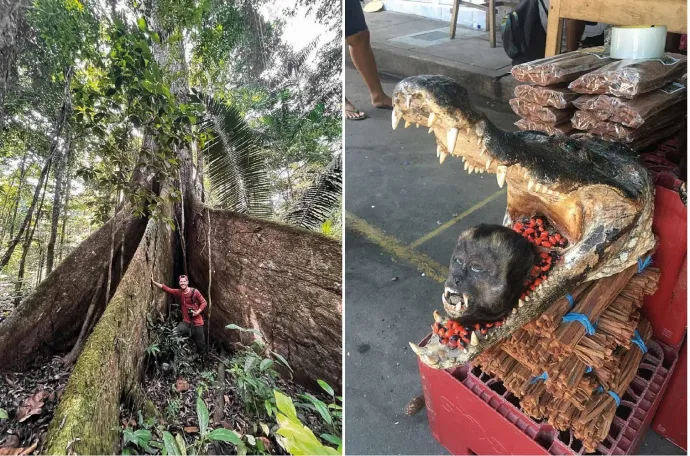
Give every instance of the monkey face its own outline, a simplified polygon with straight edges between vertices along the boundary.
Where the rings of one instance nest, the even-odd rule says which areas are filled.
[[[524,281],[528,278],[537,256],[535,248],[519,234],[508,228],[498,225],[480,225],[461,233],[451,259],[448,278],[445,283],[443,299],[445,310],[451,318],[459,320],[466,325],[470,325],[497,321],[507,316],[518,303],[519,298],[525,287]]]

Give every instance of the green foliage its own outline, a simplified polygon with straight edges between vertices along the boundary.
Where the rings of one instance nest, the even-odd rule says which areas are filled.
[[[277,409],[276,420],[279,426],[277,433],[281,436],[280,443],[289,453],[296,456],[303,455],[337,455],[343,453],[341,448],[336,449],[323,445],[317,438],[310,429],[305,426],[298,418],[295,407],[291,399],[278,391],[274,391]]]
[[[179,415],[181,407],[181,401],[178,399],[170,399],[166,406],[165,412],[166,418],[170,421],[175,420]]]
[[[236,389],[247,411],[258,417],[270,416],[274,412],[273,391],[276,386],[276,381],[280,375],[275,369],[275,362],[292,371],[286,359],[278,353],[269,348],[259,330],[243,328],[234,324],[230,324],[226,328],[252,334],[254,338],[251,344],[240,349],[236,353],[226,364],[230,367],[226,370],[232,375],[236,382]],[[276,360],[270,358],[271,354]]]
[[[323,225],[329,221],[328,217],[339,204],[342,194],[342,160],[341,155],[337,154],[328,166],[315,178],[313,183],[303,192],[301,197],[286,216],[287,221],[296,225],[312,229],[323,229]],[[329,232],[332,225],[326,227]]]
[[[142,429],[135,431],[128,427],[123,430],[123,448],[130,444],[130,443],[144,451],[148,452],[152,451],[149,445],[153,437],[150,431]]]
[[[1,408],[0,409],[0,419],[8,419],[9,417],[7,411]]]

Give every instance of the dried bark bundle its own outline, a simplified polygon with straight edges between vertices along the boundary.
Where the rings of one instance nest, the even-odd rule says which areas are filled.
[[[526,330],[542,336],[550,336],[561,323],[562,318],[570,309],[570,303],[565,296],[557,301],[545,312],[540,315],[539,318],[524,327]],[[589,281],[577,287],[571,294],[574,303],[582,296],[587,293],[593,284]]]
[[[568,86],[572,90],[578,93],[589,94],[608,94],[631,99],[641,94],[660,88],[681,77],[687,70],[687,58],[680,54],[667,53],[660,59],[636,60],[623,60],[615,61],[579,77]]]
[[[520,82],[531,83],[543,86],[555,85],[560,83],[572,81],[583,75],[615,61],[604,54],[604,47],[596,47],[549,57],[514,66],[511,71],[512,75]]]
[[[520,85],[515,87],[514,92],[515,97],[526,102],[537,104],[543,106],[550,106],[559,109],[564,109],[573,106],[573,101],[580,95],[567,88],[566,83],[559,86],[545,87],[534,85]]]
[[[601,120],[591,111],[576,111],[572,118],[573,127],[580,130],[586,130],[590,133],[610,139],[627,143],[630,143],[637,139],[654,132],[662,130],[669,126],[676,125],[679,121],[685,117],[685,107],[681,102],[656,115],[641,127],[636,129],[627,127],[615,122]]]
[[[583,337],[575,347],[573,353],[580,361],[594,369],[600,369],[609,360],[613,359],[613,351],[616,346],[616,342],[613,336],[597,332],[596,334]],[[599,331],[599,324],[596,329]],[[601,317],[599,321],[601,324]]]
[[[520,402],[521,407],[524,412],[535,419],[540,420],[546,417],[546,406],[552,399],[552,395],[547,390],[545,381],[540,379],[535,382],[530,384],[527,388]]]
[[[572,113],[576,112],[574,108],[558,109],[537,104],[525,101],[519,98],[514,98],[509,100],[509,103],[514,112],[521,117],[538,122],[558,124],[572,117]]]
[[[639,96],[631,100],[608,95],[582,95],[571,103],[578,109],[588,111],[598,119],[616,122],[631,128],[639,128],[649,119],[664,110],[686,99],[687,93],[685,85],[677,82],[673,82],[667,86]]]
[[[523,118],[514,123],[521,131],[537,131],[552,135],[568,135],[575,130],[570,121],[570,118],[558,124],[544,122]]]
[[[578,302],[572,312],[583,314],[587,316],[590,322],[594,322],[616,297],[637,271],[637,266],[635,265],[618,274],[598,280],[584,298]],[[547,349],[554,355],[564,357],[570,355],[576,346],[585,334],[586,331],[582,324],[578,322],[560,324],[554,336]]]
[[[585,451],[590,452],[594,451],[599,442],[605,439],[609,432],[617,407],[616,402],[612,396],[605,391],[593,397],[588,403],[584,411],[579,414],[572,422],[575,437],[582,440]],[[620,397],[624,394],[637,372],[643,353],[640,348],[634,345],[621,356],[620,371],[610,382],[609,389]],[[646,345],[652,335],[652,328],[647,320],[642,319],[637,329]]]

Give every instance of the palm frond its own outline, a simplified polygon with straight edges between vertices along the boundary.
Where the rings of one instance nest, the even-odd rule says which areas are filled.
[[[341,154],[337,154],[321,173],[318,175],[313,184],[308,187],[292,209],[286,216],[286,222],[309,229],[319,230],[323,222],[327,219],[338,203],[342,194],[342,158]]]
[[[193,96],[206,107],[206,118],[200,122],[200,127],[211,132],[213,139],[206,144],[202,151],[207,164],[206,170],[213,189],[223,208],[260,217],[268,217],[272,214],[270,200],[271,188],[266,170],[266,165],[259,135],[252,130],[238,111],[233,107],[194,91]]]

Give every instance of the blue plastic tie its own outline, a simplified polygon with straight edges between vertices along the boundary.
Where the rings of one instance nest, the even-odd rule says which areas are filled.
[[[588,366],[585,371],[586,375],[587,373],[591,373],[593,370],[594,369],[590,366]]]
[[[576,321],[582,324],[586,331],[588,335],[595,335],[595,328],[589,320],[587,316],[581,313],[568,312],[563,318],[562,321],[565,322],[574,322]]]
[[[638,259],[638,274],[642,272],[645,268],[651,264],[652,258],[651,260],[651,255],[648,255],[644,260],[642,259]]]
[[[535,383],[539,380],[541,379],[545,381],[548,379],[548,374],[545,372],[542,373],[542,374],[533,378],[530,382],[531,384]]]
[[[610,391],[606,391],[614,400],[616,404],[617,407],[620,406],[621,399],[620,398],[614,391],[608,390]],[[605,391],[602,385],[599,385],[595,390],[595,392],[599,392],[602,393]]]
[[[616,407],[620,406],[621,399],[620,398],[614,391],[609,390],[608,393],[614,400],[616,403]]]
[[[644,355],[645,354],[649,351],[645,344],[641,337],[641,336],[638,330],[636,329],[634,333],[634,337],[632,338],[631,342],[635,344],[640,348]]]
[[[570,309],[572,309],[573,308],[575,304],[573,296],[568,293],[567,295],[566,293],[566,297],[570,305]]]

